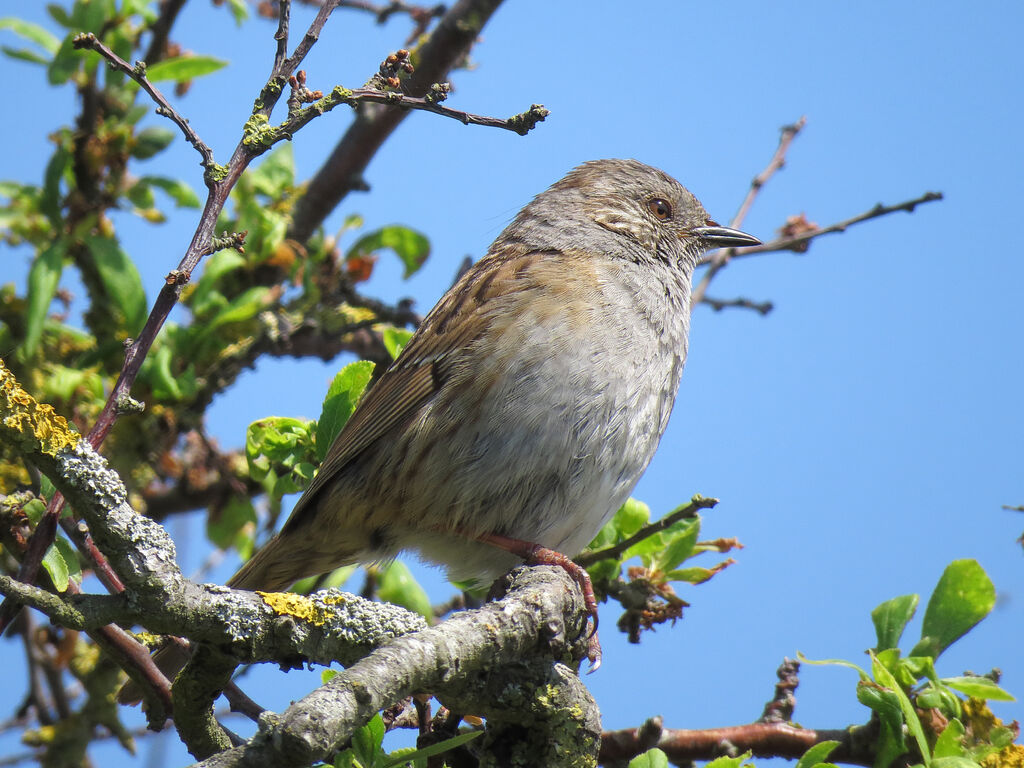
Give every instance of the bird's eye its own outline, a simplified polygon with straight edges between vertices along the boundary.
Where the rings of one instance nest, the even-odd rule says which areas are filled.
[[[662,198],[653,198],[646,203],[649,210],[658,220],[663,221],[668,220],[672,214],[672,209],[670,204]]]

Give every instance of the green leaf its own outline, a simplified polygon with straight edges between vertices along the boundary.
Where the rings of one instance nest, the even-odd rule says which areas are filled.
[[[965,753],[962,741],[965,732],[964,725],[956,718],[950,720],[945,728],[937,739],[933,751],[933,758],[940,759],[946,757],[961,756]]]
[[[661,750],[657,748],[653,748],[637,756],[628,763],[628,768],[669,768],[669,763],[666,754]]]
[[[961,756],[949,756],[930,761],[932,768],[980,768],[980,763],[967,757]]]
[[[57,545],[55,541],[46,551],[42,561],[42,565],[50,576],[57,591],[62,593],[67,590],[69,582],[70,574],[69,567],[66,561]]]
[[[375,364],[368,361],[357,361],[346,366],[335,376],[325,397],[320,417],[317,422],[316,433],[316,450],[318,459],[322,462],[334,440],[349,419],[369,383]]]
[[[877,640],[876,651],[882,651],[897,647],[901,636],[907,624],[915,613],[920,597],[916,594],[910,594],[893,598],[880,604],[872,611],[871,616],[875,627]]]
[[[795,768],[813,768],[813,766],[823,763],[839,744],[839,741],[823,741],[809,748],[798,761]]]
[[[428,595],[415,579],[408,568],[402,561],[394,560],[381,573],[377,593],[382,600],[396,604],[418,613],[429,621],[433,620],[433,611]]]
[[[958,677],[944,678],[940,682],[970,697],[988,700],[1009,701],[1016,701],[1014,697],[989,678],[977,676],[962,676]]]
[[[273,293],[268,286],[252,286],[234,299],[217,313],[203,328],[200,335],[205,338],[210,336],[218,329],[228,324],[245,321],[254,317],[267,307]]]
[[[25,322],[26,328],[23,348],[26,355],[34,355],[42,336],[43,327],[60,280],[66,251],[66,242],[62,239],[55,242],[38,254],[31,266],[28,279],[28,298]]]
[[[914,737],[922,757],[925,768],[929,768],[930,758],[927,740],[913,704],[907,695],[893,676],[877,659],[873,652],[868,652],[872,659],[872,671],[877,682],[889,689],[896,697],[909,731]]]
[[[277,198],[290,187],[294,186],[295,174],[294,154],[293,145],[289,142],[285,142],[268,154],[256,168],[248,172],[246,176],[254,191],[272,198]]]
[[[715,759],[705,765],[704,768],[738,768],[746,761],[750,759],[752,752],[749,750],[741,755],[734,757],[723,756]]]
[[[60,25],[66,28],[70,28],[72,25],[71,19],[65,8],[55,3],[46,5],[46,9],[49,15]]]
[[[233,496],[224,506],[211,512],[207,518],[207,536],[213,544],[221,549],[238,548],[243,558],[247,559],[251,553],[252,543],[251,532],[247,534],[246,530],[253,531],[257,518],[254,508],[250,500],[240,496]]]
[[[393,768],[441,754],[456,748],[483,735],[482,729],[458,734],[453,737],[420,749],[411,748],[396,750],[388,755],[382,764],[380,768]]]
[[[175,139],[175,133],[168,128],[153,126],[144,129],[135,134],[130,154],[137,159],[146,159],[152,157],[166,148]]]
[[[952,562],[945,570],[929,600],[923,622],[921,639],[910,655],[929,655],[936,658],[950,645],[965,634],[990,613],[995,603],[995,588],[982,567],[972,558]]]
[[[617,541],[621,541],[637,533],[650,519],[650,509],[648,505],[633,498],[629,498],[616,513],[611,521],[618,536]]]
[[[39,498],[32,499],[22,506],[22,511],[33,526],[37,525],[45,511],[46,506]]]
[[[665,576],[668,580],[685,582],[696,585],[701,584],[711,579],[717,573],[714,570],[701,567],[691,567],[682,569],[675,569],[665,572]]]
[[[422,234],[404,226],[392,225],[371,232],[358,239],[346,254],[345,259],[366,257],[382,249],[390,249],[397,254],[405,267],[404,277],[407,278],[416,272],[427,258],[430,250],[429,240]]]
[[[51,60],[34,51],[25,48],[17,49],[4,45],[0,49],[4,54],[13,59],[26,61],[32,63],[44,65],[48,65]]]
[[[143,179],[139,179],[136,183],[132,184],[127,190],[126,195],[129,201],[135,206],[139,208],[152,208],[155,204],[155,198],[149,184]]]
[[[406,329],[388,326],[382,331],[382,340],[392,360],[396,359],[413,335],[413,332]]]
[[[200,208],[200,203],[199,199],[192,187],[183,181],[160,176],[144,176],[139,180],[164,191],[174,202],[179,208]]]
[[[78,554],[72,543],[62,536],[57,536],[53,542],[59,552],[67,568],[69,582],[70,581],[80,584],[82,579],[82,573]]]
[[[172,80],[178,82],[190,80],[212,73],[226,66],[228,62],[211,56],[201,55],[171,57],[146,67],[146,76],[152,82],[158,82]]]
[[[237,26],[241,26],[244,21],[248,18],[248,9],[245,0],[228,0],[228,5]]]
[[[73,48],[73,34],[69,34],[62,42],[48,66],[47,78],[50,85],[61,85],[67,82],[73,74],[77,71],[84,56],[84,52]]]
[[[321,684],[326,684],[338,674],[338,671],[333,669],[328,668],[323,670],[321,674]]]
[[[135,334],[141,329],[146,319],[148,305],[140,276],[134,264],[114,239],[90,235],[83,238],[88,249],[92,254],[95,266],[108,298],[121,313],[124,319],[124,329],[130,334]]]
[[[381,745],[385,731],[385,727],[381,715],[378,713],[364,726],[354,732],[351,739],[352,747],[356,758],[365,768],[376,767],[378,758],[384,756]]]
[[[39,25],[16,17],[5,17],[0,19],[0,29],[9,29],[23,38],[35,43],[45,50],[52,54],[56,53],[60,46],[61,40]]]
[[[60,231],[65,227],[61,215],[61,191],[60,184],[65,171],[70,165],[71,156],[63,146],[59,146],[48,162],[44,174],[44,181],[42,193],[39,204],[40,211],[46,216],[55,230]]]
[[[686,523],[681,530],[674,531],[666,537],[664,547],[655,559],[655,569],[662,571],[672,570],[687,559],[692,556],[700,529],[700,518],[682,521]]]

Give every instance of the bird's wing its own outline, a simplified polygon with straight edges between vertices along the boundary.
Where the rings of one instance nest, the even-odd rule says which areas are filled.
[[[482,308],[489,300],[515,292],[522,281],[524,260],[538,254],[523,254],[517,258],[509,258],[507,254],[497,264],[493,257],[485,258],[472,267],[441,300],[426,318],[393,364],[369,390],[331,446],[318,473],[296,505],[286,524],[285,529],[301,524],[304,514],[324,487],[365,450],[398,425],[407,423],[419,409],[436,395],[450,375],[459,352],[487,329],[489,321]]]

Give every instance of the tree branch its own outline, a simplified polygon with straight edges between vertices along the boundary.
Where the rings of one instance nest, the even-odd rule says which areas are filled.
[[[391,109],[381,105],[369,105],[360,111],[324,164],[307,185],[305,193],[296,203],[289,237],[304,243],[350,190],[364,187],[362,179],[366,167],[384,142],[407,115],[408,111]],[[405,95],[421,98],[425,96],[432,85],[446,80],[450,70],[464,58],[488,20],[500,4],[502,0],[459,0],[443,17],[426,42],[416,51],[417,61],[416,71],[402,83]]]
[[[173,121],[182,132],[186,139],[200,154],[205,171],[204,176],[209,187],[212,183],[211,172],[216,165],[212,150],[202,140],[190,125],[187,119],[181,116],[159,90],[148,79],[145,75],[146,64],[138,61],[134,67],[130,65],[99,40],[93,33],[84,33],[76,36],[73,41],[74,48],[93,50],[107,60],[111,68],[123,73],[137,83],[152,99],[157,105],[156,113]]]
[[[714,508],[720,500],[713,498],[706,498],[699,495],[692,496],[691,501],[654,522],[644,526],[633,535],[614,545],[601,550],[585,552],[574,558],[578,564],[585,567],[605,559],[618,559],[632,546],[666,529],[679,520],[695,517],[700,510]]]

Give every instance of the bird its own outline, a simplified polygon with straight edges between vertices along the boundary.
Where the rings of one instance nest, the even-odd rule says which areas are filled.
[[[396,359],[367,392],[330,447],[319,470],[279,532],[239,569],[227,585],[242,590],[280,591],[303,578],[349,564],[387,561],[406,549],[446,568],[451,579],[486,583],[522,562],[560,564],[579,583],[596,628],[596,603],[586,572],[572,561],[626,500],[656,452],[676,399],[687,351],[693,273],[703,253],[714,248],[759,245],[757,237],[715,223],[695,196],[665,172],[630,158],[585,161],[528,203],[494,241],[483,258],[466,271],[430,311]]]

